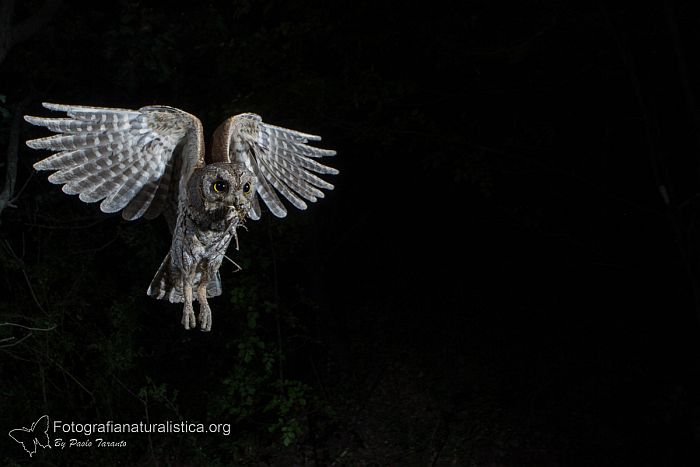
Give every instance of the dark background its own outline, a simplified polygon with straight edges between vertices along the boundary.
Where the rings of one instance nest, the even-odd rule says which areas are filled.
[[[40,449],[32,460],[51,465],[452,465],[497,466],[697,465],[700,431],[699,260],[700,115],[697,102],[700,16],[684,1],[626,8],[593,2],[585,7],[567,2],[437,2],[205,1],[179,6],[133,1],[2,1],[0,68],[2,174],[13,173],[12,154],[17,154],[16,181],[0,218],[0,432],[29,425],[44,413],[52,420],[87,422],[185,421],[232,424],[231,436],[196,434],[110,435],[129,442],[127,448]],[[22,141],[48,134],[19,120],[20,114],[48,115],[41,101],[134,108],[154,104],[174,105],[201,117],[207,138],[222,119],[239,112],[255,112],[271,123],[323,135],[322,147],[337,149],[335,189],[305,212],[296,211],[280,221],[268,213],[240,234],[240,250],[228,252],[245,270],[234,274],[231,264],[223,265],[224,296],[212,300],[213,332],[185,331],[180,326],[181,307],[148,298],[144,292],[170,245],[164,220],[127,222],[64,194],[30,166],[45,155],[27,148]],[[0,460],[7,465],[26,465],[30,459],[15,441],[0,437]]]

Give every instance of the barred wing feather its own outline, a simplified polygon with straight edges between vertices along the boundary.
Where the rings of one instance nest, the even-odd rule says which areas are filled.
[[[26,142],[33,149],[49,149],[56,153],[34,164],[35,170],[56,170],[49,178],[52,183],[63,184],[63,191],[68,194],[78,194],[83,202],[96,202],[102,200],[100,207],[103,212],[122,212],[122,216],[129,220],[139,218],[148,212],[150,218],[164,209],[153,202],[166,199],[171,177],[167,171],[172,165],[173,153],[182,154],[181,174],[173,174],[183,186],[194,168],[204,164],[204,153],[201,124],[197,118],[181,110],[164,106],[144,107],[138,110],[77,106],[44,103],[44,108],[67,113],[67,118],[48,118],[25,116],[25,120],[32,124],[45,127],[59,134]],[[183,142],[188,150],[175,152],[175,148]]]
[[[227,120],[220,128],[224,135],[215,136],[214,154],[223,150],[231,162],[243,163],[255,176],[257,181],[256,188],[260,197],[276,217],[284,217],[287,211],[277,195],[279,193],[298,209],[307,209],[306,201],[313,202],[324,197],[323,189],[332,190],[334,186],[321,178],[316,174],[337,174],[339,170],[319,163],[315,159],[336,155],[335,151],[306,145],[310,141],[320,141],[321,137],[264,123],[259,115],[249,113],[236,115]],[[260,208],[256,200],[249,216],[255,219],[260,218]],[[217,143],[224,146],[218,149]]]

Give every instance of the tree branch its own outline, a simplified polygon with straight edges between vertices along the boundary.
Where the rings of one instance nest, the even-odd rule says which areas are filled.
[[[33,333],[30,333],[17,340],[16,341],[14,337],[3,339],[0,342],[4,342],[0,346],[0,348],[4,348],[3,349],[15,346],[19,344],[25,340],[33,335]],[[3,344],[8,341],[13,343],[7,344]]]
[[[46,0],[37,12],[27,19],[13,27],[10,40],[10,48],[21,42],[29,38],[36,33],[48,23],[62,4],[62,0]]]
[[[14,113],[10,129],[9,140],[6,156],[6,165],[5,182],[2,192],[0,192],[0,217],[5,207],[14,207],[11,203],[16,183],[20,132],[20,126],[22,119],[22,113],[28,101],[29,100],[25,99],[15,106]]]
[[[15,0],[0,0],[0,63],[2,63],[12,47],[23,41],[28,39],[43,28],[51,19],[62,4],[62,0],[46,0],[38,10],[33,15],[16,25],[12,27],[12,20],[14,13]]]
[[[4,349],[15,346],[19,344],[33,335],[35,333],[31,332],[24,336],[19,339],[13,336],[8,337],[0,339],[0,349]],[[42,328],[32,327],[10,322],[6,322],[4,323],[0,323],[0,327],[5,326],[17,327],[31,331],[35,331],[48,332],[56,329],[57,325],[53,325],[47,328]]]
[[[0,62],[1,64],[4,60],[11,47],[12,33],[11,21],[13,16],[14,8],[14,0],[2,0],[0,3]]]
[[[15,323],[7,322],[3,323],[0,323],[0,326],[8,326],[17,327],[28,330],[33,331],[40,331],[47,332],[56,329],[57,325],[53,325],[47,328],[40,328],[27,326]]]

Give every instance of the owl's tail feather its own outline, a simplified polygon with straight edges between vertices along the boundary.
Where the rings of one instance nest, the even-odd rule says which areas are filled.
[[[184,300],[181,282],[178,275],[173,274],[170,262],[171,258],[170,252],[168,253],[156,273],[148,289],[147,294],[154,298],[167,300],[172,303],[182,303]],[[222,291],[220,275],[217,270],[214,278],[207,283],[207,297],[213,297],[221,295]],[[201,277],[201,273],[196,273],[193,283],[193,290],[197,290]],[[195,292],[192,297],[197,300],[197,295]]]
[[[179,285],[180,281],[175,279],[171,273],[170,261],[172,256],[168,253],[156,273],[148,289],[147,294],[152,297],[158,299],[165,299],[172,303],[179,303],[184,301],[182,289]]]
[[[207,298],[218,296],[222,294],[222,289],[220,276],[219,271],[216,271],[214,279],[210,280],[207,284]],[[199,273],[195,279],[195,287],[199,282]]]

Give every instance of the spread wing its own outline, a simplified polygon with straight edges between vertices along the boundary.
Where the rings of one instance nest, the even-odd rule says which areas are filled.
[[[306,209],[307,205],[304,200],[312,202],[325,196],[321,189],[333,190],[333,185],[320,178],[317,174],[337,174],[338,170],[319,163],[314,159],[336,155],[335,151],[316,148],[305,144],[311,141],[320,141],[321,137],[300,132],[264,123],[259,115],[246,113],[230,117],[215,131],[212,150],[213,162],[235,162],[244,164],[256,177],[256,191],[273,214],[278,217],[283,217],[288,213],[276,193],[280,193],[298,209]],[[259,204],[256,199],[249,215],[252,219],[258,219],[261,213]]]
[[[26,142],[30,148],[57,151],[53,155],[34,164],[35,170],[57,170],[49,178],[50,183],[63,184],[62,190],[68,194],[78,194],[83,202],[96,202],[101,200],[100,209],[107,213],[121,211],[124,218],[130,220],[144,216],[148,218],[156,217],[172,202],[177,203],[179,193],[183,193],[190,175],[195,168],[204,165],[204,148],[201,122],[195,117],[181,110],[164,106],[144,107],[138,110],[78,106],[43,103],[44,108],[67,113],[67,118],[46,118],[25,116],[25,120],[34,125],[43,126],[59,134]]]
[[[14,429],[9,432],[9,436],[14,440],[22,445],[23,449],[31,456],[36,453],[36,449],[37,445],[35,442],[35,438],[33,433],[29,429],[25,428],[18,429]]]
[[[50,441],[48,436],[48,432],[49,424],[48,415],[42,415],[37,421],[32,424],[31,430],[35,438],[37,444],[43,448],[50,447]]]

